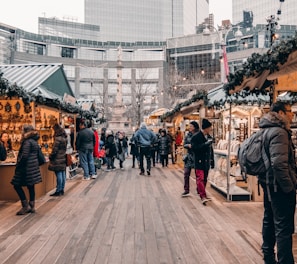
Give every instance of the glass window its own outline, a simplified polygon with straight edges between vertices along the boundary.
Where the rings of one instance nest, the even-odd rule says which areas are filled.
[[[66,47],[62,47],[61,53],[61,57],[70,58],[74,58],[75,49],[73,48]]]

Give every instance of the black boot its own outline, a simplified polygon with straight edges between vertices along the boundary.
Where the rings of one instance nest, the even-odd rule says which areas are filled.
[[[35,201],[30,201],[29,204],[30,208],[30,212],[33,213],[37,212],[35,210]]]
[[[50,194],[50,196],[60,196],[61,194],[61,193],[56,191],[55,193]]]
[[[28,207],[28,202],[26,200],[22,200],[24,201],[21,201],[22,207],[16,214],[17,215],[24,215],[30,212],[30,209]]]

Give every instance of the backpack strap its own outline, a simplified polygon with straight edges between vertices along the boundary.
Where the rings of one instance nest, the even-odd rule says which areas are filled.
[[[266,171],[266,175],[265,180],[267,192],[269,202],[270,200],[271,202],[271,195],[269,185],[269,172],[271,161],[270,163],[270,158],[265,149],[265,139],[268,132],[268,129],[264,129],[264,131],[262,135],[262,144],[263,142],[262,151],[262,156],[263,158]]]

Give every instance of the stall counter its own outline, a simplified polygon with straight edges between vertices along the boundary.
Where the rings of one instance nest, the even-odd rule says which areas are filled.
[[[5,201],[17,201],[19,200],[18,196],[11,183],[10,183],[14,175],[16,165],[12,163],[7,164],[0,164],[0,200]],[[35,191],[36,199],[44,195],[48,192],[52,190],[56,187],[56,177],[54,172],[48,170],[48,162],[40,166],[41,175],[42,177],[42,182],[35,185]],[[24,186],[24,190],[28,199],[29,197],[28,190]]]

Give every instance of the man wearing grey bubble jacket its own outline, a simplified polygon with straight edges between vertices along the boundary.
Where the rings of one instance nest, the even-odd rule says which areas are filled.
[[[263,145],[270,162],[270,167],[267,175],[259,175],[259,181],[263,189],[264,195],[264,214],[262,226],[262,235],[263,239],[262,250],[265,264],[294,264],[294,260],[292,250],[292,235],[295,229],[294,220],[296,201],[296,167],[294,149],[291,138],[290,123],[292,120],[292,114],[286,105],[280,102],[276,102],[271,107],[271,111],[262,117],[259,124],[259,128],[267,130],[264,135],[263,141]],[[277,246],[277,262],[274,251],[275,243]]]

